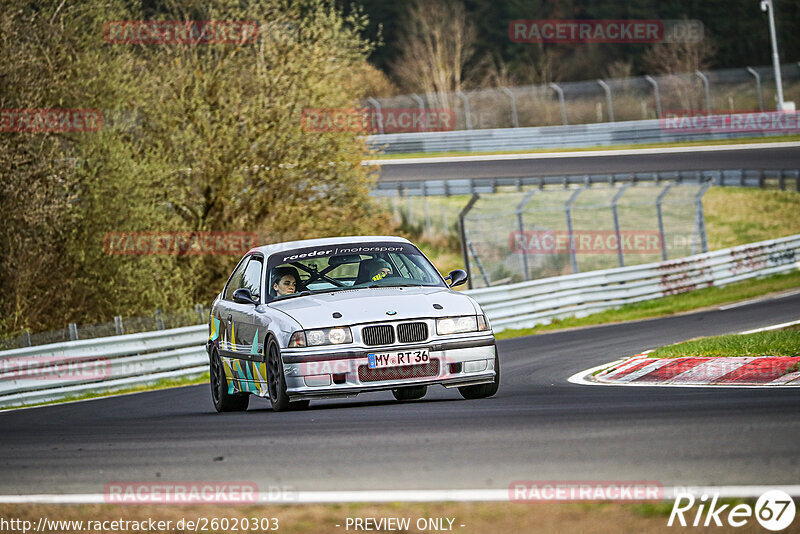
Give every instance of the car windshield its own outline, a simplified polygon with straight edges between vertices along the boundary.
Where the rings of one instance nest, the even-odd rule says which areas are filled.
[[[268,263],[268,280],[269,294],[268,301],[306,294],[361,288],[422,286],[436,286],[447,287],[439,273],[414,245],[400,242],[370,242],[302,248],[271,254]],[[292,291],[287,289],[292,278],[298,278]]]

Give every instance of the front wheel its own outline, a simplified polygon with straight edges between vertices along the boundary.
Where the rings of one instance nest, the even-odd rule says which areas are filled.
[[[289,400],[283,371],[283,367],[279,349],[276,341],[272,337],[267,344],[267,379],[270,401],[273,411],[277,412],[281,411],[303,409],[307,408],[309,404],[309,400],[290,402]]]
[[[210,373],[210,383],[213,403],[217,412],[226,412],[245,411],[249,404],[249,394],[230,394],[228,391],[228,385],[221,358],[216,347],[213,347],[211,352]]]
[[[475,385],[473,386],[464,386],[458,388],[459,392],[464,399],[477,399],[491,397],[498,391],[500,379],[500,369],[499,358],[496,351],[495,358],[495,370],[496,374],[493,383]]]
[[[424,397],[427,391],[427,386],[419,386],[415,387],[407,387],[395,389],[391,390],[396,400],[400,401],[415,400]]]

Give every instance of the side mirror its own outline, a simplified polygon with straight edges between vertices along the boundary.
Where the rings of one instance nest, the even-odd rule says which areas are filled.
[[[246,288],[241,288],[234,291],[233,298],[234,302],[241,304],[257,304],[250,290]]]
[[[467,273],[464,270],[458,269],[450,272],[446,278],[445,276],[445,280],[450,280],[449,287],[453,287],[461,285],[466,282],[468,277]]]

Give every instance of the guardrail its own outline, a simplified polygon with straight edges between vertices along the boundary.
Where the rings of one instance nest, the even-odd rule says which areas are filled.
[[[386,154],[397,154],[443,152],[485,152],[582,147],[717,140],[783,135],[797,132],[755,131],[745,131],[727,132],[721,131],[701,132],[680,131],[665,129],[662,122],[657,119],[539,127],[509,128],[385,134],[367,136],[367,142],[370,148]]]
[[[706,287],[723,285],[751,278],[787,272],[800,268],[800,234],[793,236],[704,253],[676,260],[567,275],[508,285],[467,291],[482,306],[496,332],[509,328],[523,328],[550,323],[553,319],[571,316],[579,317],[627,304],[685,292]]]
[[[154,383],[162,379],[196,376],[208,370],[208,358],[203,344],[208,334],[206,324],[175,329],[49,344],[0,352],[0,407],[46,402],[94,392]]]
[[[800,234],[792,236],[720,250],[671,261],[569,275],[503,286],[465,291],[482,305],[496,332],[508,328],[528,327],[571,315],[580,316],[626,304],[767,275],[792,271],[800,267]],[[204,346],[207,333],[206,324],[167,330],[59,343],[0,352],[0,407],[46,402],[92,392],[152,383],[164,378],[195,376],[207,371],[208,361]]]
[[[574,185],[589,186],[600,184],[614,185],[628,183],[634,184],[647,183],[683,183],[690,184],[711,183],[712,185],[746,187],[771,188],[786,190],[793,186],[795,191],[800,191],[800,169],[732,169],[721,170],[653,171],[649,172],[530,176],[436,180],[420,180],[382,181],[377,183],[371,194],[378,197],[407,196],[447,196],[481,194],[493,194],[502,189],[513,189],[520,191],[529,187],[547,188],[552,187],[566,188]]]

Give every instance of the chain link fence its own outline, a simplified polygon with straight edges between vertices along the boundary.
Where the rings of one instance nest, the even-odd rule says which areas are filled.
[[[439,109],[452,109],[455,114],[454,130],[530,127],[640,120],[661,118],[667,111],[684,110],[730,112],[775,110],[777,93],[772,65],[681,74],[545,84],[419,95],[405,95],[365,100],[362,105],[379,111],[386,108]],[[785,100],[800,102],[800,62],[782,65],[783,84]]]
[[[158,309],[152,316],[123,318],[117,315],[112,322],[79,325],[75,323],[71,323],[60,329],[32,334],[26,331],[20,335],[0,340],[0,350],[4,350],[84,339],[88,339],[143,332],[170,329],[207,323],[209,310],[201,304],[196,304],[194,310],[168,314],[164,314]]]
[[[710,183],[693,185],[668,184],[659,186],[583,187],[554,190],[537,190],[489,195],[474,195],[461,214],[461,227],[464,259],[473,287],[485,287],[561,275],[668,260],[708,251],[702,198]]]

